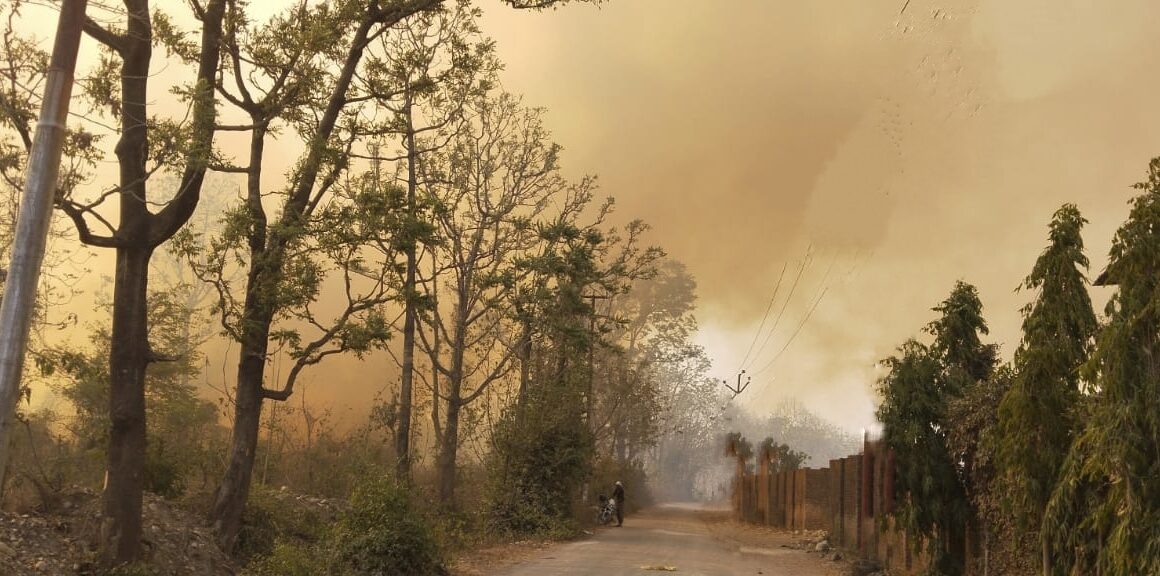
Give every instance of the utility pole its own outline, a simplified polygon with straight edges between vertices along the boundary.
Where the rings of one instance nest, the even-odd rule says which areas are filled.
[[[0,493],[3,485],[10,445],[10,433],[20,395],[23,363],[50,223],[65,135],[68,110],[87,0],[63,0],[39,118],[26,172],[26,180],[18,218],[11,259],[0,307]]]
[[[588,355],[588,367],[589,371],[588,378],[586,398],[586,416],[591,427],[596,420],[592,417],[594,389],[594,359],[595,341],[596,299],[610,299],[608,295],[589,294],[584,297],[589,299],[592,311],[590,318],[590,337]]]
[[[743,385],[741,380],[742,376],[746,374],[746,370],[743,369],[737,376],[737,386],[730,386],[727,380],[722,381],[726,388],[732,392],[734,398],[743,392],[749,385],[751,381],[751,376],[747,378]]]
[[[596,421],[592,413],[594,406],[593,398],[594,394],[594,361],[595,339],[596,299],[610,299],[609,295],[590,294],[581,296],[589,299],[591,308],[589,327],[590,337],[588,355],[588,370],[589,370],[585,403],[585,416],[589,428],[594,438],[597,431],[594,427]],[[582,485],[581,496],[582,502],[587,502],[589,495],[589,484],[586,478]]]

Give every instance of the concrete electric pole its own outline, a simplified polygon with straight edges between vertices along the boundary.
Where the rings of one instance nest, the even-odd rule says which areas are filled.
[[[40,113],[26,172],[25,184],[15,232],[11,260],[0,305],[0,493],[2,491],[11,441],[11,431],[20,394],[23,363],[50,224],[63,145],[67,131],[66,124],[80,40],[87,4],[87,0],[63,0]]]

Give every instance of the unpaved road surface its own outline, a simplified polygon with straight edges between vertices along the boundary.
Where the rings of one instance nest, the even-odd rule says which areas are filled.
[[[729,520],[729,512],[693,506],[667,505],[627,517],[623,527],[600,528],[588,539],[552,546],[538,550],[519,563],[490,573],[500,576],[538,576],[551,575],[590,576],[647,575],[671,572],[681,575],[727,576],[752,575],[777,576],[835,576],[841,573],[843,565],[790,546],[803,539],[793,534],[737,524]]]

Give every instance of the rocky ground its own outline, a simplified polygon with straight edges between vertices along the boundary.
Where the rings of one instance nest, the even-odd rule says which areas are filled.
[[[51,514],[31,513],[0,513],[0,574],[15,576],[59,576],[96,574],[96,545],[99,528],[100,500],[92,490],[78,489],[63,495],[57,511]],[[146,494],[143,509],[145,552],[149,563],[156,573],[177,576],[225,576],[234,574],[235,570],[229,558],[214,545],[210,531],[202,519],[175,507],[156,495]]]
[[[75,489],[63,495],[53,513],[26,512],[22,513],[0,512],[0,576],[81,576],[98,574],[96,545],[99,528],[100,499],[93,490]],[[229,557],[219,551],[203,518],[157,496],[146,493],[143,512],[146,555],[152,573],[170,576],[234,576],[239,568]],[[452,566],[454,576],[484,576],[503,566],[517,562],[550,545],[547,541],[525,540],[460,554]],[[292,493],[284,489],[269,494],[281,504],[318,511],[318,517],[328,520],[337,516],[342,507],[340,502]]]
[[[829,543],[829,535],[824,531],[793,531],[794,543],[784,545],[802,550],[808,554],[816,554],[822,558],[839,564],[841,573],[846,576],[888,576],[888,572],[879,568],[877,563],[861,559],[853,555],[834,548]]]

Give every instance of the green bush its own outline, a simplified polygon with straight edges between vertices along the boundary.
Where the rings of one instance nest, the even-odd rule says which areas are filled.
[[[236,546],[236,555],[244,560],[261,556],[268,556],[274,552],[276,545],[280,542],[308,545],[322,540],[326,536],[325,525],[315,511],[293,503],[289,504],[278,499],[276,493],[260,486],[253,486],[243,517],[243,521]]]
[[[425,514],[418,510],[411,495],[403,488],[376,475],[373,480],[357,488],[347,510],[329,530],[317,516],[294,505],[278,504],[276,496],[266,491],[256,492],[247,511],[246,524],[239,538],[239,553],[252,559],[244,572],[248,576],[368,576],[372,575],[421,576],[445,574],[443,549],[438,542],[435,529]]]
[[[147,453],[144,465],[144,477],[146,490],[168,498],[176,498],[184,494],[186,487],[186,480],[178,462],[171,458],[160,454]]]
[[[500,423],[494,436],[495,448],[492,458],[494,474],[491,480],[489,498],[492,521],[496,529],[511,534],[566,538],[576,533],[578,526],[573,511],[581,483],[589,476],[593,441],[585,423],[566,402],[554,401],[550,395],[531,398],[525,406],[509,411]]]
[[[338,561],[352,573],[360,575],[387,574],[402,576],[424,576],[447,573],[444,567],[444,554],[436,540],[434,531],[427,519],[417,508],[406,490],[393,482],[382,480],[375,480],[358,488],[352,497],[350,510],[337,524],[329,539]]]
[[[316,546],[298,545],[278,540],[269,554],[259,557],[249,565],[243,574],[250,576],[317,576],[333,573],[328,565],[327,556],[319,551]]]
[[[484,547],[495,542],[494,535],[482,508],[486,503],[478,499],[469,501],[470,509],[461,508],[454,510],[441,510],[439,514],[432,519],[436,539],[444,550],[457,550],[472,549]]]

